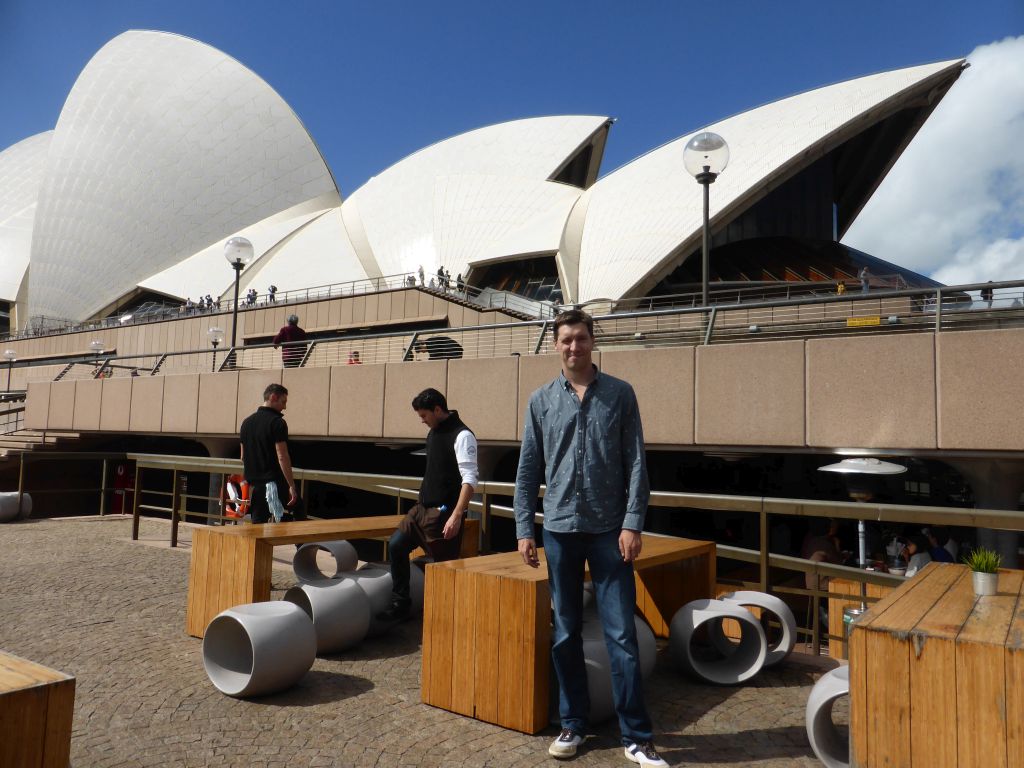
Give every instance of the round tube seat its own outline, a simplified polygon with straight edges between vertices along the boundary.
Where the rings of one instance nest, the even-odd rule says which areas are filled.
[[[670,624],[670,648],[673,656],[682,668],[704,681],[720,685],[734,685],[747,681],[761,670],[767,654],[767,642],[762,627],[749,611],[735,603],[711,599],[702,599],[690,602],[677,611]],[[733,619],[739,624],[741,635],[739,642],[731,645],[730,654],[714,659],[706,659],[695,655],[692,645],[693,636],[701,626],[707,625],[709,629],[727,619]]]
[[[614,713],[614,704],[609,656],[601,624],[596,612],[585,609],[581,633],[590,704],[589,718],[592,723],[598,723],[611,718]],[[655,667],[657,647],[653,631],[641,617],[634,616],[641,672],[643,679],[648,679]]]
[[[355,646],[365,638],[368,632],[371,618],[369,597],[351,577],[311,584],[305,584],[290,588],[282,598],[300,607],[311,618],[316,637],[318,654],[339,652]]]
[[[295,553],[293,560],[293,569],[296,577],[301,584],[309,584],[338,578],[344,571],[352,571],[357,567],[358,559],[357,553],[353,545],[348,540],[338,540],[303,544]],[[317,556],[320,550],[328,552],[335,559],[335,573],[330,576],[324,573],[320,568],[317,562]]]
[[[781,633],[777,642],[768,644],[764,667],[769,667],[784,661],[792,651],[796,640],[796,625],[795,618],[790,608],[779,597],[756,591],[737,591],[720,595],[718,599],[745,607],[758,607],[775,616],[781,628]],[[711,642],[722,655],[730,655],[735,649],[735,643],[724,634],[722,622],[709,624],[708,632]]]
[[[845,665],[832,670],[821,677],[815,684],[809,696],[806,707],[805,720],[807,735],[815,756],[828,768],[848,768],[850,764],[850,744],[848,731],[838,729],[832,719],[833,706],[840,697],[848,695],[850,689],[849,666]]]
[[[4,492],[0,493],[0,523],[10,522],[20,519],[26,519],[31,516],[32,508],[32,499],[30,495],[26,493],[22,494],[22,502],[19,510],[19,494],[16,492]]]
[[[300,679],[315,662],[317,642],[312,622],[306,612],[292,602],[275,601],[240,605],[217,614],[207,627],[203,641],[203,664],[208,677],[218,690],[232,697],[248,697],[264,695],[287,689]]]

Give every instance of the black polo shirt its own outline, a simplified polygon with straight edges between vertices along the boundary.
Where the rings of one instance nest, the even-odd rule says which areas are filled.
[[[274,409],[266,406],[260,406],[257,411],[243,421],[240,430],[240,439],[243,449],[244,478],[251,483],[265,483],[273,480],[284,482],[284,476],[279,464],[276,452],[276,443],[288,441],[288,428],[282,415]]]

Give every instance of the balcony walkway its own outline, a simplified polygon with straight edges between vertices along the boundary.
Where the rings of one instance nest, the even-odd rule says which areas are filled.
[[[318,660],[298,686],[285,693],[246,702],[219,695],[202,672],[201,643],[183,632],[189,550],[167,549],[167,522],[142,520],[142,536],[163,545],[148,546],[130,541],[130,517],[52,519],[0,526],[0,560],[5,581],[0,597],[0,649],[77,676],[71,759],[75,768],[232,765],[299,768],[307,766],[528,766],[553,764],[546,752],[554,727],[534,738],[419,704],[420,622],[408,621],[390,635],[368,639],[356,650]],[[763,672],[753,684],[731,689],[698,685],[675,670],[663,648],[647,692],[659,749],[672,766],[817,766],[804,732],[804,705],[814,680],[833,663],[797,654],[780,669]],[[615,722],[593,728],[593,736],[573,766],[628,765],[619,746]],[[274,597],[292,583],[289,570],[273,570]]]

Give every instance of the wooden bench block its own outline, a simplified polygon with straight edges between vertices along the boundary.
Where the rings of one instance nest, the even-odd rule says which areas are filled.
[[[75,686],[75,678],[13,655],[0,652],[0,768],[66,768],[69,762]]]
[[[427,565],[424,602],[422,702],[529,734],[547,728],[550,686],[551,608],[543,549],[538,551],[543,564],[537,569],[524,565],[518,551]],[[657,632],[667,634],[669,621],[676,610],[690,600],[711,595],[715,571],[714,543],[645,535],[642,553],[636,565],[638,608]]]
[[[873,606],[853,627],[850,646],[851,766],[895,765],[928,766],[1024,765],[1024,700],[1024,669],[1020,665],[1024,642],[1024,571],[1001,571],[997,596],[975,597],[968,568],[961,565],[933,563]]]

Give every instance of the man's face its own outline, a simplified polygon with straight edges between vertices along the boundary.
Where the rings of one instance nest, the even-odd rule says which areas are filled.
[[[594,340],[585,323],[561,325],[556,339],[555,347],[561,357],[563,368],[568,371],[579,372],[589,370],[592,365],[592,352],[594,344]]]
[[[272,408],[280,413],[284,411],[287,405],[288,394],[282,394],[280,395],[271,395],[267,402],[268,407]]]
[[[417,409],[416,411],[422,423],[431,429],[436,428],[444,419],[446,414],[438,405],[433,410],[423,409]]]

